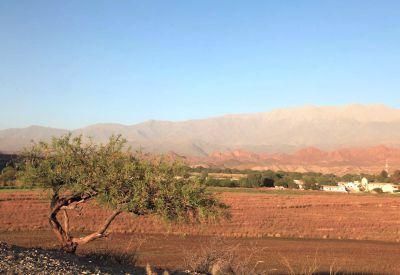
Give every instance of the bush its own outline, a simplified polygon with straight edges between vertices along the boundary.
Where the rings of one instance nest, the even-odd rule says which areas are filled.
[[[381,188],[375,188],[371,191],[379,194],[383,193],[383,190]]]
[[[258,261],[254,263],[254,258],[258,257],[262,252],[262,250],[255,248],[257,246],[242,247],[239,245],[228,244],[223,238],[212,238],[206,242],[199,248],[184,251],[184,267],[193,274],[205,274],[246,275],[252,275],[265,274],[265,271],[260,268],[258,264],[263,261]]]
[[[205,182],[205,183],[207,186],[220,187],[238,187],[239,185],[238,181],[236,181],[228,179],[222,179],[208,178]]]
[[[2,171],[0,177],[0,182],[11,182],[16,180],[16,177],[17,173],[15,168],[11,166],[6,166]]]
[[[318,186],[316,183],[305,183],[304,185],[304,189],[307,190],[320,190],[319,184]]]

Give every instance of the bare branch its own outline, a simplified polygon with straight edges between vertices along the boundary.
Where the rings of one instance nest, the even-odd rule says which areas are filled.
[[[122,211],[118,210],[116,211],[114,211],[112,215],[108,218],[102,226],[100,229],[95,232],[84,237],[78,238],[73,238],[72,241],[80,245],[80,244],[84,244],[99,238],[105,237],[105,233],[108,228],[112,222]]]

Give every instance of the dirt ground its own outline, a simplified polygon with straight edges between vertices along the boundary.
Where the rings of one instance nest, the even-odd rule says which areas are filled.
[[[290,273],[290,269],[300,272],[315,265],[318,271],[326,273],[344,271],[353,274],[400,274],[400,265],[399,261],[400,249],[397,243],[370,241],[326,240],[298,239],[256,238],[225,238],[216,240],[223,244],[218,248],[222,250],[236,247],[237,256],[246,260],[246,256],[251,255],[251,259],[248,263],[254,267],[258,261],[257,270],[266,271],[270,274],[283,274]],[[200,236],[152,235],[144,235],[115,233],[106,239],[99,240],[78,249],[78,255],[97,254],[105,254],[124,251],[137,253],[137,266],[144,266],[149,263],[160,268],[166,268],[172,270],[186,270],[185,260],[190,260],[190,255],[201,249],[205,249],[214,237]],[[17,245],[28,247],[56,248],[57,244],[50,231],[33,231],[31,232],[6,232],[0,233],[0,240]]]
[[[82,254],[136,251],[139,265],[150,263],[156,266],[172,269],[185,269],[185,260],[218,240],[217,249],[225,250],[234,249],[237,256],[245,258],[251,254],[250,264],[271,274],[282,273],[290,273],[290,267],[298,271],[310,266],[316,265],[319,271],[327,272],[331,270],[357,273],[400,274],[400,210],[400,197],[390,196],[333,194],[328,195],[312,192],[288,194],[279,194],[268,192],[224,192],[219,195],[227,204],[231,205],[232,219],[211,225],[166,225],[153,218],[135,218],[128,215],[123,215],[117,218],[111,229],[112,234],[107,239],[96,241],[81,248],[78,252]],[[46,217],[49,206],[47,197],[38,191],[26,191],[22,192],[0,192],[0,240],[27,247],[35,247],[54,248],[57,243],[48,228]],[[107,217],[108,212],[94,205],[83,209],[72,218],[73,230],[80,232],[93,230],[99,222]]]

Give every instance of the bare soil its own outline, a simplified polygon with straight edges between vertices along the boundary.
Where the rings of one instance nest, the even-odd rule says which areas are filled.
[[[110,236],[106,239],[96,241],[78,249],[78,255],[102,254],[135,253],[136,265],[145,266],[147,262],[158,267],[179,270],[185,270],[185,258],[203,249],[211,239],[218,238],[223,240],[220,249],[229,249],[236,246],[239,258],[252,254],[251,264],[257,264],[257,268],[267,271],[271,274],[282,274],[289,273],[291,268],[298,271],[315,264],[319,271],[328,273],[332,270],[368,274],[400,274],[400,246],[398,242],[400,238],[400,198],[392,196],[332,194],[328,195],[312,192],[290,194],[229,192],[219,194],[223,200],[232,207],[232,220],[210,225],[167,225],[152,218],[135,218],[127,214],[118,217],[112,227]],[[25,247],[57,248],[57,243],[49,229],[46,218],[49,207],[47,198],[37,191],[0,192],[0,241]],[[97,224],[107,216],[108,212],[93,204],[71,218],[74,232],[87,232],[95,229]]]

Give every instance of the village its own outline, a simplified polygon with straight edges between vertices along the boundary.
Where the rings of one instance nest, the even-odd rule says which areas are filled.
[[[229,187],[233,188],[237,187],[248,188],[263,188],[279,190],[293,189],[300,190],[308,190],[343,193],[395,193],[400,194],[400,170],[395,170],[392,175],[390,174],[388,162],[379,175],[357,174],[349,174],[342,176],[309,172],[310,173],[302,173],[278,171],[271,171],[237,170],[226,168],[216,168],[192,167],[190,175],[193,177],[201,177],[205,182],[206,186],[215,187]]]
[[[329,192],[355,193],[363,192],[376,193],[393,193],[400,192],[400,185],[391,183],[369,182],[367,178],[363,177],[361,181],[345,182],[338,182],[337,185],[325,185],[317,183],[316,184],[319,188],[319,190]],[[305,184],[303,180],[294,180],[294,182],[297,186],[299,190],[305,190]],[[282,187],[275,186],[276,189],[282,189]]]
[[[400,192],[400,185],[388,182],[370,182],[366,177],[362,177],[362,179],[358,181],[341,181],[334,185],[330,184],[330,185],[316,183],[317,189],[323,191],[329,192],[350,193],[357,193],[361,192],[374,193],[393,193]],[[386,178],[390,178],[389,164],[386,160],[386,164],[382,172]],[[304,181],[300,180],[294,180],[294,182],[300,190],[305,190],[305,185]]]

